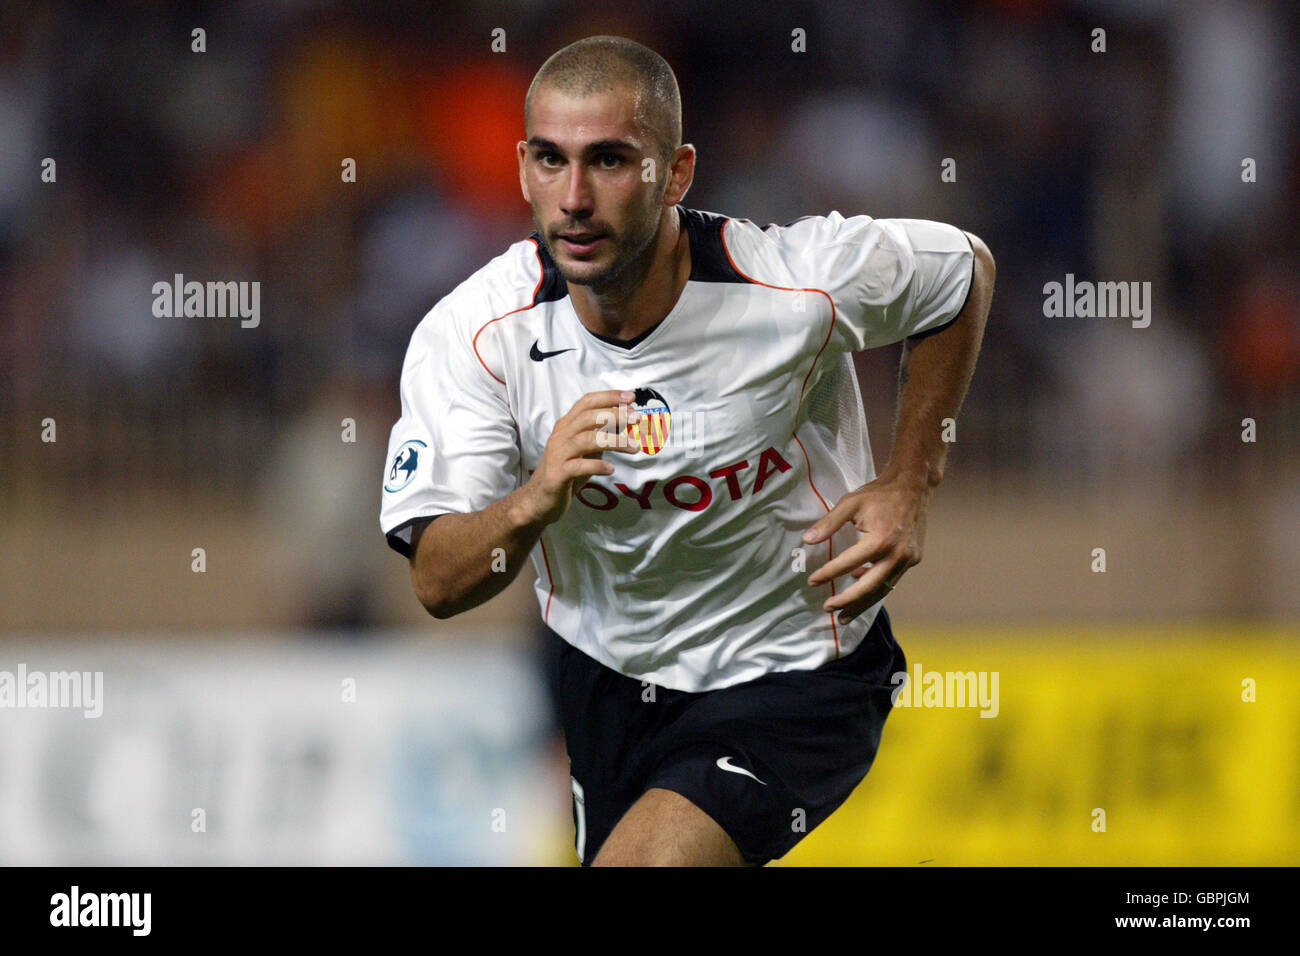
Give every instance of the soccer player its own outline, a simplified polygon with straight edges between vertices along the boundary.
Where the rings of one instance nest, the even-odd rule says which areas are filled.
[[[401,376],[402,415],[391,430],[380,523],[390,545],[408,558],[415,592],[425,609],[440,620],[479,605],[504,589],[531,554],[541,615],[557,650],[554,679],[570,762],[577,855],[584,864],[760,865],[782,855],[845,800],[871,767],[891,704],[891,675],[907,668],[881,601],[921,558],[927,503],[945,468],[944,419],[955,418],[973,371],[993,288],[994,260],[979,238],[942,223],[829,214],[775,227],[682,207],[695,171],[696,150],[681,141],[680,97],[675,77],[663,58],[626,38],[590,37],[559,50],[539,70],[525,99],[525,139],[517,147],[521,186],[538,229],[478,271],[436,305],[414,329]],[[902,341],[900,400],[891,459],[875,476],[851,352]]]

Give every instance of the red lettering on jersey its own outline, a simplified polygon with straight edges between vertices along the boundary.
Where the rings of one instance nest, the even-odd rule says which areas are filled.
[[[610,510],[617,506],[618,499],[612,492],[600,485],[587,482],[577,492],[575,496],[583,503],[598,510]],[[594,490],[605,496],[604,504],[597,504],[587,499],[583,494],[589,490]]]
[[[785,461],[774,447],[769,447],[762,452],[758,466],[758,472],[754,488],[755,495],[761,490],[767,479],[775,471],[785,472],[792,467],[789,463]]]
[[[650,480],[639,493],[633,491],[626,485],[622,483],[616,483],[616,487],[624,494],[636,500],[640,506],[642,510],[650,510],[651,506],[649,500],[649,496],[657,483],[657,480]]]
[[[710,486],[702,479],[692,475],[684,475],[673,479],[665,484],[663,491],[665,497],[671,505],[690,511],[700,511],[707,507],[712,499],[712,491]],[[679,501],[676,494],[677,487],[684,483],[693,485],[700,493],[699,499],[693,503]]]
[[[743,460],[737,464],[722,467],[709,472],[709,477],[716,478],[725,478],[731,500],[739,500],[742,496],[741,486],[735,473],[748,467],[748,460]]]
[[[653,510],[651,497],[657,486],[668,504],[679,509],[695,512],[702,511],[712,503],[714,495],[713,486],[703,478],[689,474],[675,477],[661,485],[657,478],[635,489],[621,482],[614,483],[618,492],[636,502],[642,510]],[[589,480],[575,492],[575,498],[587,506],[600,511],[613,510],[620,502],[619,494],[598,483]],[[760,454],[753,494],[760,492],[769,478],[792,468],[775,447],[769,447]],[[739,501],[744,495],[738,474],[750,466],[747,459],[738,463],[717,468],[708,473],[709,478],[725,480],[729,500]],[[683,485],[691,485],[699,496],[693,501],[682,500],[678,493]]]

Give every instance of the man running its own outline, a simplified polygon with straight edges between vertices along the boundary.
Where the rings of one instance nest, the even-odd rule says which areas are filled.
[[[780,857],[846,799],[874,762],[897,673],[907,668],[881,601],[921,558],[927,504],[945,466],[944,422],[956,417],[973,371],[992,294],[994,261],[980,239],[949,225],[920,220],[813,215],[779,228],[682,207],[695,172],[696,151],[681,141],[681,101],[673,72],[659,55],[622,37],[591,37],[559,50],[539,69],[525,100],[525,139],[517,147],[522,190],[538,227],[439,301],[413,332],[401,377],[402,415],[391,432],[380,524],[391,546],[408,557],[415,594],[433,616],[448,618],[500,593],[532,555],[540,613],[558,649],[555,682],[571,765],[577,854],[584,864],[759,864]],[[904,341],[896,431],[889,463],[875,475],[851,352]]]

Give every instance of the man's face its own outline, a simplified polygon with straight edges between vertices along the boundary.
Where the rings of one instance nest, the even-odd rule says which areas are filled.
[[[543,241],[565,280],[599,289],[612,286],[624,269],[649,247],[656,234],[661,215],[665,176],[654,134],[636,119],[634,92],[622,89],[577,98],[545,86],[535,91],[527,132],[528,140],[518,145],[521,183]],[[643,160],[649,158],[655,163],[655,176],[643,177]]]

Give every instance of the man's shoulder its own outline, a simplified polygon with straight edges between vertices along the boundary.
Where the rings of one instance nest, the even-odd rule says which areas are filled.
[[[751,220],[733,218],[728,226],[728,234],[737,234],[755,242],[762,242],[774,247],[827,244],[839,241],[846,241],[854,234],[874,222],[873,217],[866,215],[843,216],[837,209],[828,213],[804,215],[781,224],[771,223],[761,226]]]
[[[534,306],[542,301],[558,297],[554,286],[564,284],[535,235],[514,243],[470,275],[434,304],[418,323],[412,334],[412,342],[454,339],[469,345],[492,321]]]
[[[429,314],[442,316],[459,323],[481,324],[511,311],[535,305],[550,271],[544,251],[534,236],[512,244],[504,251],[467,277],[434,305]]]
[[[837,211],[822,215],[806,215],[782,224],[770,223],[762,226],[750,219],[688,209],[687,217],[693,217],[695,234],[716,235],[719,253],[731,269],[750,282],[784,288],[788,283],[807,279],[804,261],[815,257],[816,251],[862,239],[862,230],[874,221],[868,215],[845,217]]]

